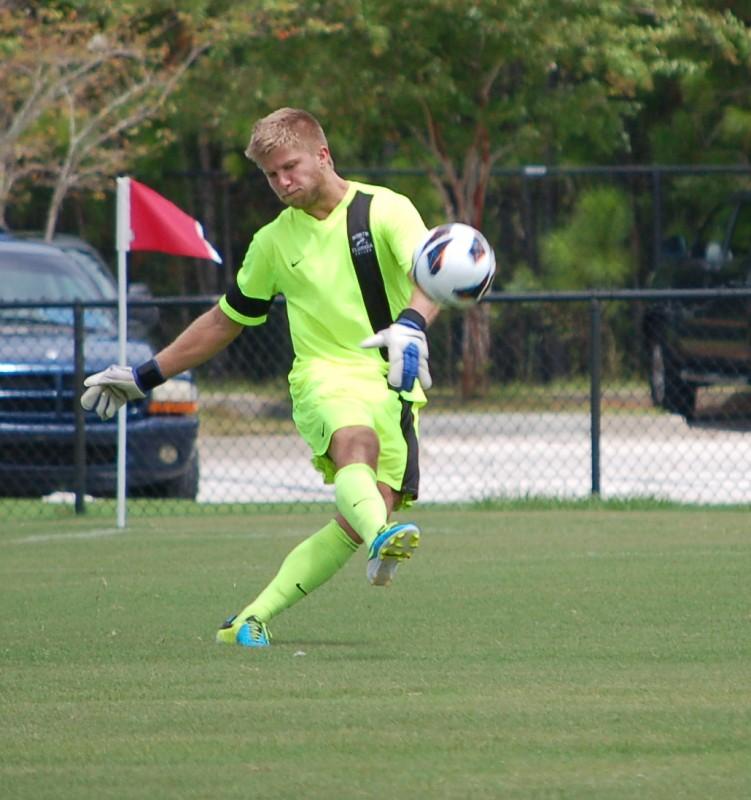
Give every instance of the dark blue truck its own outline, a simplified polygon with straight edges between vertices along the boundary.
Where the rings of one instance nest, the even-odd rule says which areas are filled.
[[[0,307],[0,496],[31,497],[75,489],[75,403],[74,332],[72,307]],[[149,393],[145,399],[128,405],[127,489],[130,496],[157,496],[195,499],[199,483],[197,389],[189,374],[182,374]],[[88,245],[73,238],[50,244],[4,235],[0,237],[0,304],[115,300],[116,284],[106,265]],[[103,422],[92,412],[85,413],[86,493],[112,497],[116,488],[117,421]],[[84,314],[84,373],[90,374],[118,361],[116,314],[111,308],[88,308]],[[143,338],[128,339],[127,363],[139,363],[153,356],[153,347]]]

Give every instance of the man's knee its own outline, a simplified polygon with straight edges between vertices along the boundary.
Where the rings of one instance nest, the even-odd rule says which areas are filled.
[[[336,430],[331,439],[328,452],[337,469],[353,463],[366,463],[375,469],[379,453],[379,443],[377,435],[373,429],[365,426],[351,426]]]

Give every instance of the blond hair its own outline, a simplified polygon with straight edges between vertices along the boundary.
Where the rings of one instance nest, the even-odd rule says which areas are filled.
[[[303,146],[315,150],[320,146],[328,147],[326,136],[319,122],[314,116],[305,110],[285,107],[278,109],[255,123],[245,155],[257,164],[259,159],[281,146]]]

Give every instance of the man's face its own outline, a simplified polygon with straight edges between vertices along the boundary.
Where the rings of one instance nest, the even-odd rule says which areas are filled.
[[[314,152],[299,145],[281,146],[259,159],[259,165],[263,171],[271,188],[284,204],[304,210],[312,208],[320,198],[329,162],[328,148],[321,146]]]

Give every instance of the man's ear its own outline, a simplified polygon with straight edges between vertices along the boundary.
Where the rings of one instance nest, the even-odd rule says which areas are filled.
[[[322,167],[327,166],[333,166],[333,160],[331,156],[329,148],[325,145],[321,145],[318,150],[318,158],[319,162]]]

